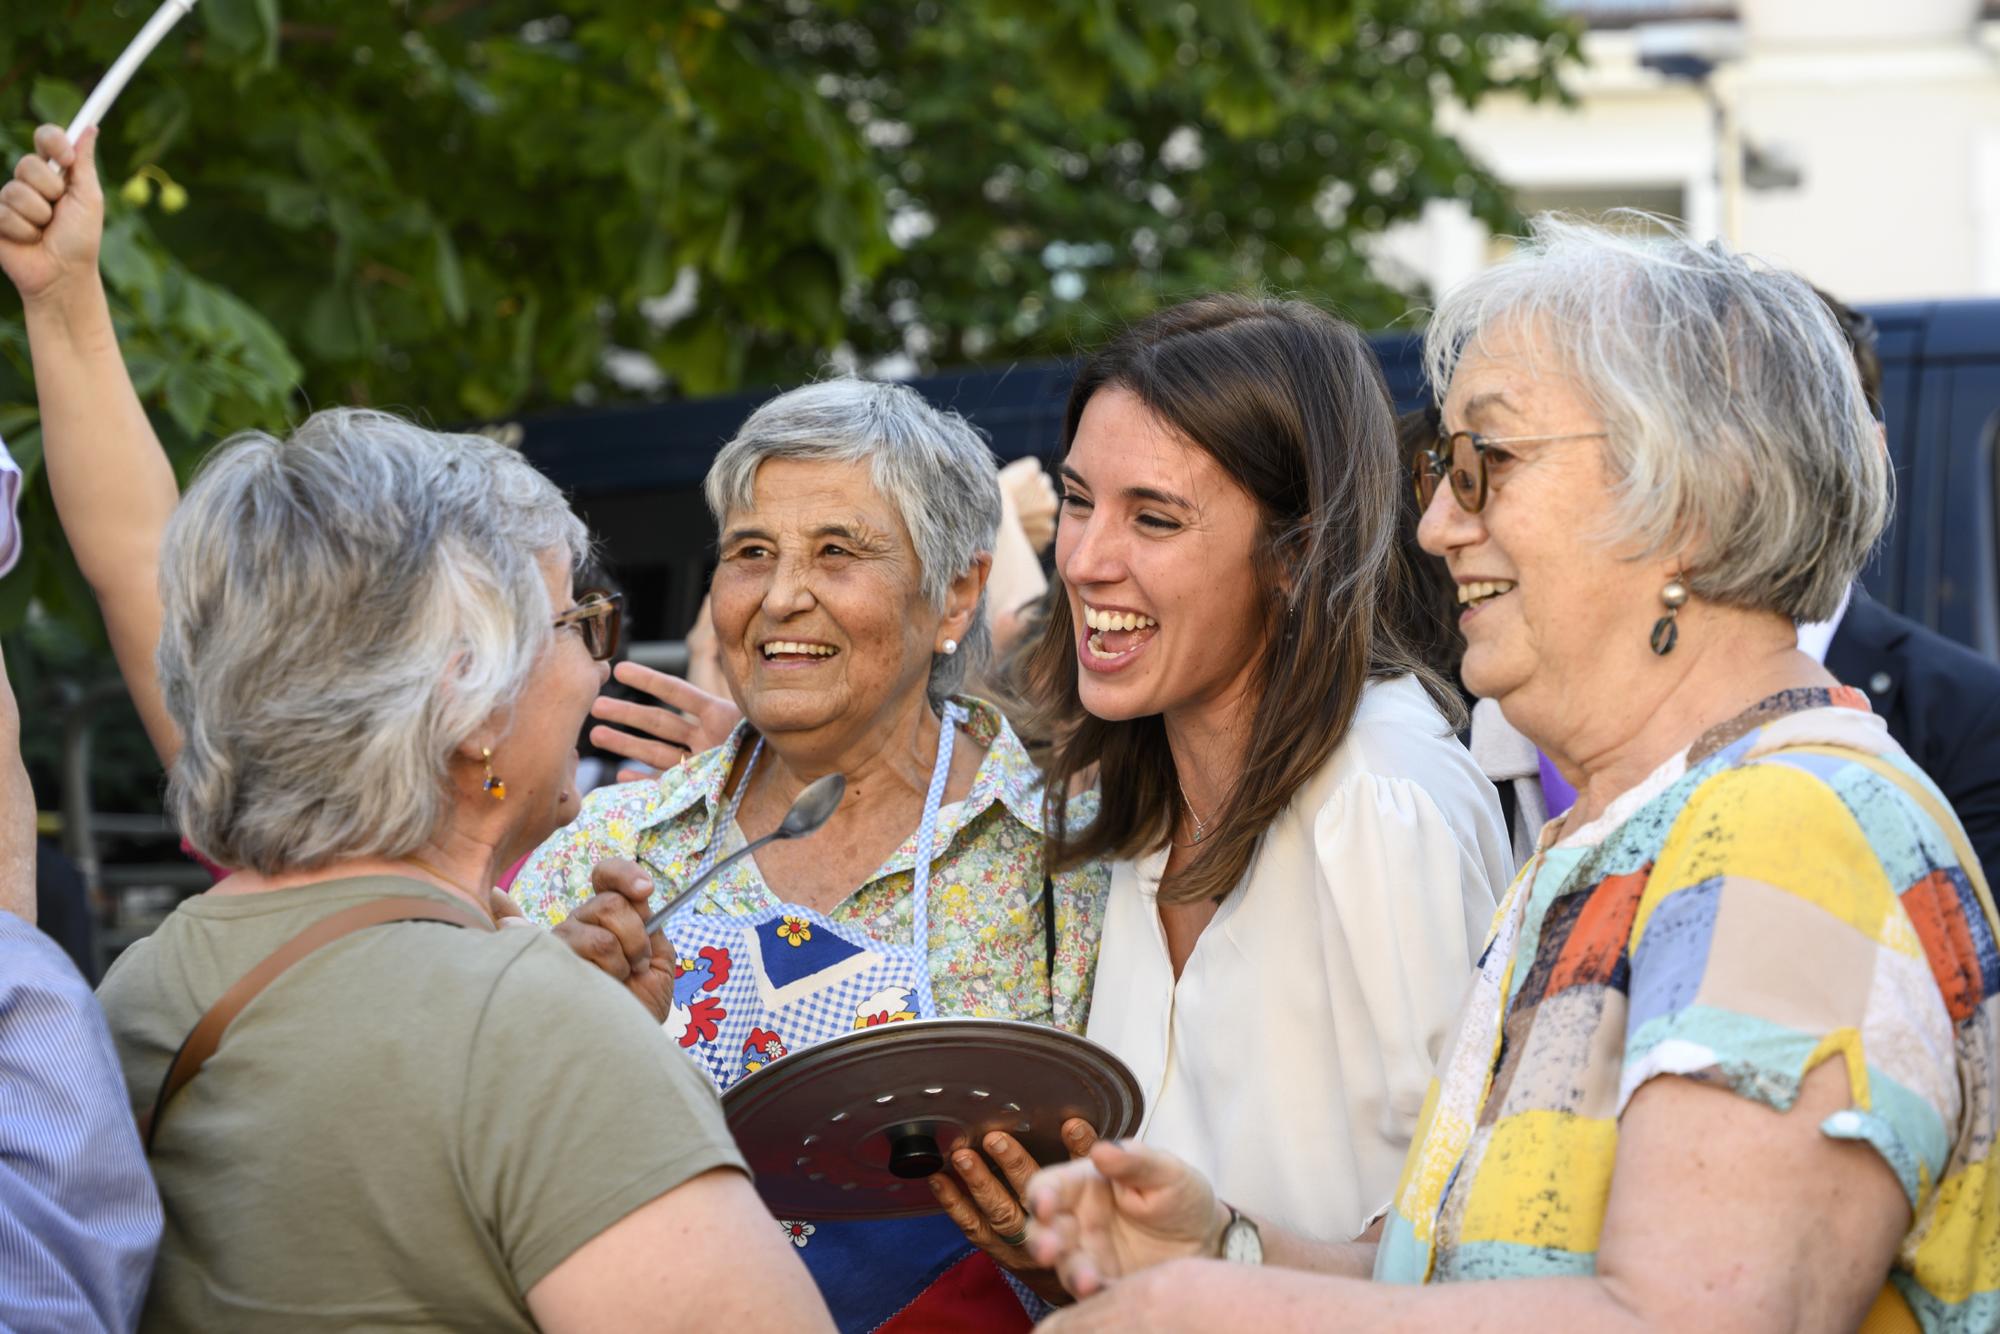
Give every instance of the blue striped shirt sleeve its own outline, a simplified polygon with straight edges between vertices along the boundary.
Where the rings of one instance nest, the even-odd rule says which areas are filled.
[[[138,1320],[161,1230],[161,1205],[139,1141],[108,1029],[95,997],[58,947],[22,919],[0,911],[0,1327],[22,1333],[132,1330]]]

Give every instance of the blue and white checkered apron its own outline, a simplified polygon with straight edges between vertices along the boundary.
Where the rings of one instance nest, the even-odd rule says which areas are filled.
[[[928,961],[929,882],[939,808],[950,770],[954,734],[967,715],[962,705],[945,705],[937,754],[917,834],[912,890],[913,931],[909,943],[886,943],[801,905],[782,904],[755,918],[683,908],[666,925],[681,967],[666,1029],[700,1063],[720,1090],[777,1057],[855,1029],[936,1014]],[[870,1331],[899,1312],[972,1249],[949,1218],[935,1215],[916,1219],[816,1223],[786,1220],[796,1244],[842,1331]],[[713,865],[762,754],[760,738],[693,874],[697,877]]]

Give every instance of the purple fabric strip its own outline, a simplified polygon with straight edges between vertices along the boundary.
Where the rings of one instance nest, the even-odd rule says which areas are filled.
[[[1548,815],[1553,818],[1564,813],[1575,803],[1577,792],[1564,778],[1546,755],[1538,751],[1540,778]]]

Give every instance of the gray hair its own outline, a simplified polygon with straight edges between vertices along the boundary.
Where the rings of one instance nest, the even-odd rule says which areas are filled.
[[[1605,454],[1619,501],[1616,540],[1648,556],[1691,547],[1685,579],[1692,591],[1714,601],[1812,621],[1830,618],[1888,520],[1893,482],[1848,342],[1821,299],[1803,279],[1712,244],[1699,246],[1671,227],[1666,237],[1642,233],[1660,220],[1627,214],[1616,231],[1562,216],[1542,215],[1519,250],[1443,297],[1428,326],[1424,349],[1431,382],[1441,399],[1460,360],[1488,330],[1524,331],[1576,381],[1605,424]]]
[[[995,458],[981,435],[956,412],[935,408],[908,386],[843,377],[808,385],[777,396],[757,409],[716,458],[705,480],[706,501],[719,528],[730,512],[753,506],[755,472],[764,461],[781,458],[869,464],[875,488],[895,507],[912,539],[920,569],[921,591],[934,608],[943,610],[952,582],[971,568],[979,554],[993,551],[1002,511]],[[957,690],[971,667],[984,662],[992,647],[983,590],[971,625],[955,656],[934,655],[927,689],[934,706]]]
[[[192,844],[218,863],[272,873],[362,856],[399,857],[421,848],[450,818],[449,765],[454,751],[518,698],[549,639],[552,605],[539,561],[553,557],[575,568],[587,555],[586,531],[555,486],[512,450],[482,437],[436,433],[385,413],[336,408],[314,414],[284,442],[254,431],[234,438],[211,455],[166,528],[160,574],[164,619],[157,660],[167,708],[185,739],[168,781],[168,808]]]

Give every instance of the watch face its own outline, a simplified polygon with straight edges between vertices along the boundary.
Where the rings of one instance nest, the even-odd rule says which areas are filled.
[[[1223,1236],[1223,1257],[1230,1262],[1255,1265],[1261,1265],[1263,1258],[1260,1234],[1254,1222],[1239,1216],[1231,1221]]]

